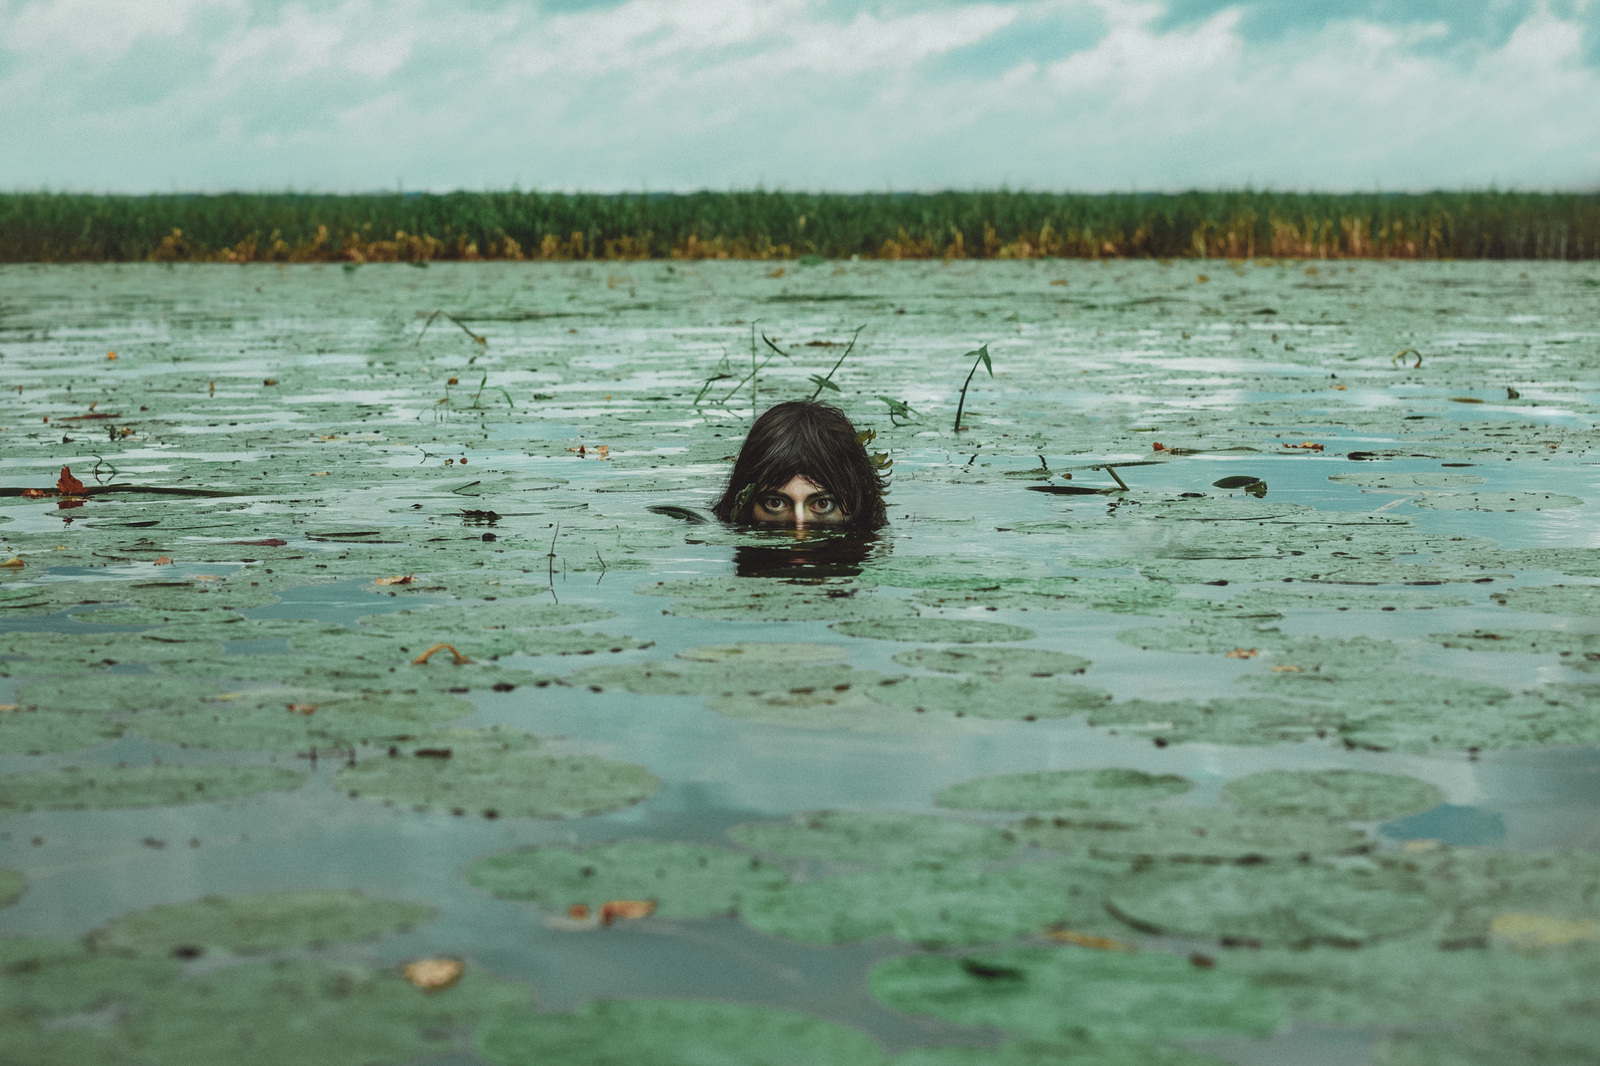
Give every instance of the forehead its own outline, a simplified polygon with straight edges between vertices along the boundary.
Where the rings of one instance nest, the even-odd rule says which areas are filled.
[[[805,498],[821,493],[827,493],[829,490],[803,475],[797,474],[786,483],[779,486],[774,486],[765,490],[794,498]]]

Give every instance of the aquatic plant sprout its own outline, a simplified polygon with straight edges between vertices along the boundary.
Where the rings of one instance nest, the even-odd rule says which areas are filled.
[[[1597,484],[1596,266],[1586,262],[1398,262],[1360,256],[1590,255],[1584,198],[982,197],[567,198],[23,198],[55,220],[24,247],[123,265],[0,265],[0,1042],[20,1062],[528,1062],[853,1062],[923,1066],[1373,1061],[1593,1061],[1600,944]],[[827,394],[896,477],[883,527],[862,531],[749,530],[707,518],[753,418],[773,403]],[[823,204],[797,239],[782,212]],[[961,390],[948,359],[977,335]]]

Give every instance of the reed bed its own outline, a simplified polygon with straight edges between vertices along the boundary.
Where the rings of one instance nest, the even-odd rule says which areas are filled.
[[[807,256],[901,259],[1103,257],[1600,259],[1600,194],[1445,192],[1425,194],[1303,194],[1252,192],[1087,195],[996,191],[856,195],[759,192],[605,195],[509,192],[345,195],[259,194],[108,196],[55,193],[0,194],[0,262],[203,261],[223,262],[404,261],[496,259],[786,259]]]

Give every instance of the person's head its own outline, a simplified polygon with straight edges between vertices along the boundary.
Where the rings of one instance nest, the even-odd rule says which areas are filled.
[[[727,488],[712,510],[721,520],[796,527],[827,526],[873,529],[886,523],[883,480],[847,417],[835,407],[807,399],[776,404],[755,421],[735,462]]]

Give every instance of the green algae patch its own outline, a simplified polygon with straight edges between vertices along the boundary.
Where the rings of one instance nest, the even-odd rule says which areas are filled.
[[[452,987],[429,993],[412,986],[396,972],[376,971],[354,964],[331,965],[295,960],[227,967],[175,982],[138,1000],[123,1022],[147,1062],[229,1063],[233,1066],[347,1066],[351,1063],[404,1063],[466,1049],[472,1028],[505,1010],[530,1007],[532,996],[526,988],[470,970]]]
[[[921,648],[896,654],[893,660],[903,666],[947,673],[970,673],[1035,677],[1065,676],[1082,673],[1091,665],[1090,660],[1066,653],[1036,648],[977,647],[973,648]]]
[[[1333,855],[1360,851],[1371,845],[1364,834],[1328,819],[1309,817],[1275,817],[1214,808],[1154,807],[1141,812],[1112,810],[1043,818],[1030,818],[1012,825],[1018,837],[1043,849],[1117,859],[1157,858],[1201,862],[1213,862],[1308,855]]]
[[[152,766],[148,767],[106,767],[25,772],[0,776],[0,814],[24,813],[36,810],[85,810],[145,808],[219,801],[268,792],[292,791],[306,781],[306,773],[275,767],[204,767]]]
[[[182,947],[247,954],[367,941],[411,929],[436,917],[438,911],[431,906],[372,897],[351,890],[306,890],[222,896],[217,894],[189,902],[158,906],[114,919],[90,934],[89,942],[96,947],[165,956]]]
[[[1540,492],[1484,493],[1426,495],[1411,501],[1418,508],[1428,510],[1467,510],[1496,512],[1537,511],[1567,509],[1583,506],[1582,498],[1565,494]]]
[[[393,748],[393,754],[369,758],[336,774],[335,784],[363,798],[392,801],[421,809],[445,810],[458,814],[542,818],[584,817],[629,807],[651,796],[660,786],[660,780],[643,767],[587,755],[544,755],[535,737],[493,727],[481,730],[450,730],[429,734],[408,745]]]
[[[1126,953],[1072,947],[1064,948],[1017,948],[976,952],[969,956],[920,955],[889,960],[876,966],[868,976],[871,994],[890,1008],[912,1014],[931,1015],[957,1025],[994,1026],[1013,1036],[1045,1041],[1079,1038],[1083,1035],[1140,1041],[1195,1040],[1241,1035],[1262,1036],[1274,1031],[1284,1019],[1283,1003],[1276,993],[1256,986],[1240,975],[1196,966],[1184,959],[1154,952]]]
[[[156,676],[91,673],[25,685],[18,690],[17,699],[21,705],[42,711],[106,714],[158,710],[166,708],[192,706],[217,693],[215,685],[190,680]]]
[[[1098,1039],[1084,1035],[1049,1043],[1035,1041],[1009,1041],[996,1048],[967,1045],[951,1045],[913,1048],[895,1057],[891,1066],[1225,1066],[1224,1061],[1168,1045],[1138,1043],[1122,1039]]]
[[[1556,615],[1600,616],[1600,585],[1553,585],[1514,588],[1491,594],[1491,601],[1513,610]]]
[[[1144,806],[1187,792],[1193,788],[1193,781],[1177,775],[1157,775],[1131,769],[1108,768],[1104,769],[1048,771],[1001,775],[977,779],[946,788],[937,795],[936,803],[943,808],[1017,812],[1026,811],[1055,811],[1109,807]]]
[[[121,735],[122,727],[99,716],[64,712],[19,711],[0,713],[0,751],[9,754],[39,754],[72,751],[101,743]]]
[[[258,750],[295,751],[343,742],[347,745],[387,741],[415,735],[471,713],[474,705],[458,697],[440,694],[367,694],[296,688],[268,688],[228,694],[198,709],[137,715],[129,724],[129,730],[140,736],[181,746],[212,750]]]
[[[655,901],[655,914],[663,918],[702,918],[739,912],[753,899],[783,885],[789,879],[782,868],[745,853],[694,844],[635,840],[590,846],[581,850],[557,845],[529,848],[477,860],[465,872],[467,882],[500,898],[534,902],[550,911],[562,912],[579,903],[598,915],[602,903],[615,899]]]
[[[1376,472],[1330,475],[1328,481],[1368,488],[1389,489],[1444,488],[1460,488],[1484,484],[1488,479],[1475,475],[1439,472],[1394,473]]]
[[[1032,640],[1037,636],[1032,630],[1006,624],[971,620],[919,617],[840,622],[834,625],[834,629],[849,636],[882,640],[972,644]]]
[[[1013,676],[1001,674],[959,678],[943,677],[912,677],[868,688],[864,691],[873,700],[890,706],[909,709],[919,713],[937,713],[988,719],[1016,719],[1029,720],[1073,717],[1104,706],[1112,697],[1100,688],[1045,678]]]
[[[5,868],[0,868],[0,908],[11,906],[20,899],[27,889],[27,879],[17,871]]]
[[[846,656],[845,648],[835,645],[804,643],[776,643],[741,642],[729,645],[705,645],[689,648],[677,653],[678,658],[699,662],[722,663],[799,664],[835,662]]]
[[[74,938],[0,938],[0,1019],[37,1019],[83,1012],[136,996],[176,978],[181,966],[171,959],[134,957],[122,952],[91,950],[82,939]]]
[[[1394,818],[1426,811],[1444,801],[1443,791],[1431,784],[1409,776],[1347,769],[1315,771],[1268,770],[1227,782],[1222,788],[1222,796],[1242,808],[1273,814],[1307,814],[1347,820],[1368,821]]]
[[[1143,932],[1195,936],[1231,943],[1300,947],[1322,944],[1351,948],[1416,932],[1439,916],[1439,907],[1424,891],[1419,878],[1392,870],[1292,862],[1183,868],[1158,868],[1137,874],[1112,890],[1107,905],[1115,916]]]
[[[891,936],[929,948],[996,942],[1038,933],[1051,924],[1097,920],[1106,883],[1125,867],[1060,861],[1019,864],[997,872],[962,868],[898,867],[868,870],[793,884],[750,900],[741,912],[746,924],[769,935],[814,944],[840,944]]]
[[[729,829],[729,836],[736,842],[755,851],[782,856],[804,857],[846,866],[941,866],[962,862],[1003,860],[1017,853],[1018,839],[1009,831],[977,823],[930,815],[877,812],[832,811],[796,814],[789,822],[751,823]]]
[[[758,1062],[765,1066],[882,1066],[886,1058],[876,1043],[857,1030],[787,1010],[761,1006],[689,1000],[636,1000],[597,1001],[570,1013],[503,1015],[484,1029],[476,1039],[477,1054],[495,1066],[542,1066],[559,1062],[563,1066],[705,1066]]]

